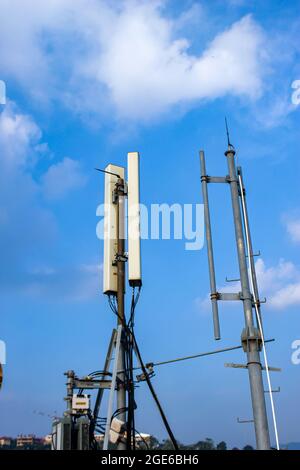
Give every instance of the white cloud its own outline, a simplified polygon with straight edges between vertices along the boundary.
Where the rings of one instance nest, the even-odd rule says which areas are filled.
[[[175,106],[188,107],[207,99],[213,99],[229,94],[255,99],[259,96],[263,88],[264,60],[263,54],[264,37],[263,32],[251,16],[246,16],[218,34],[198,56],[189,52],[189,43],[182,33],[183,14],[176,20],[168,18],[163,11],[164,1],[144,1],[125,0],[117,3],[101,0],[50,0],[44,3],[37,0],[2,0],[0,8],[0,16],[5,19],[0,31],[0,61],[7,73],[26,87],[31,83],[30,89],[43,98],[59,98],[79,112],[90,111],[100,114],[112,109],[118,118],[137,120],[149,120],[171,110]]]
[[[1,165],[0,180],[0,244],[3,248],[1,257],[0,274],[0,282],[1,286],[17,284],[22,281],[22,272],[25,268],[27,261],[28,254],[44,248],[56,235],[56,224],[52,213],[39,204],[40,185],[34,179],[31,173],[37,160],[43,156],[41,135],[41,131],[32,118],[21,113],[14,103],[8,102],[0,117],[0,161]]]
[[[290,218],[286,220],[286,228],[289,235],[291,239],[294,243],[300,243],[300,218],[294,218],[292,219]]]
[[[80,163],[67,157],[61,161],[51,166],[48,170],[42,177],[43,191],[47,199],[54,200],[61,198],[74,189],[78,189],[84,186],[86,182],[86,177],[82,173]]]
[[[109,90],[111,98],[120,116],[141,119],[146,119],[166,111],[175,105],[184,104],[205,99],[213,99],[230,93],[239,96],[257,97],[261,91],[260,48],[262,37],[260,30],[251,17],[246,17],[215,38],[199,58],[188,54],[188,42],[184,39],[172,40],[172,23],[162,18],[157,11],[148,6],[136,10],[133,15],[131,10],[125,11],[115,24],[112,40],[108,41],[101,61],[94,61],[94,70],[101,81],[105,83]]]
[[[36,151],[40,150],[41,131],[34,121],[30,116],[20,113],[15,104],[10,101],[5,107],[2,113],[0,113],[0,137],[1,159],[1,164],[5,166],[6,169],[19,169],[29,165],[30,159]]]
[[[43,192],[52,196],[61,196],[81,185],[84,179],[79,170],[79,164],[70,159],[66,159],[59,163],[50,167],[45,177],[45,181],[34,177],[36,165],[41,158],[48,159],[47,145],[42,141],[42,132],[33,119],[29,116],[22,113],[14,103],[9,102],[0,114],[0,162],[1,166],[0,179],[0,244],[2,248],[0,270],[0,289],[22,289],[28,281],[28,267],[40,258],[46,257],[50,246],[57,237],[57,226],[55,217],[51,210],[44,205],[40,197]],[[66,170],[68,174],[62,179],[63,170]],[[52,188],[57,180],[56,191]]]
[[[296,305],[300,305],[300,270],[292,262],[281,259],[276,266],[267,267],[262,259],[258,259],[255,265],[259,289],[261,298],[266,297],[267,299],[266,308],[283,311],[288,308]],[[234,283],[228,286],[217,287],[219,292],[240,292],[241,288],[239,283]],[[210,307],[210,301],[208,297],[204,299],[196,299],[196,303],[200,310],[207,311]]]
[[[300,271],[293,263],[284,260],[280,260],[277,266],[267,268],[263,260],[259,259],[256,263],[256,269],[260,291],[267,297],[268,301],[266,305],[271,308],[280,310],[284,310],[292,306],[300,304]]]
[[[277,291],[271,298],[270,306],[276,309],[280,310],[284,310],[292,306],[299,305],[300,303],[300,280],[297,282],[291,283]],[[298,278],[299,280],[299,275]]]

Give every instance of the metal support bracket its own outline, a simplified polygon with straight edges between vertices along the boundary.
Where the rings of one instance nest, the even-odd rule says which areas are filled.
[[[113,191],[113,196],[112,200],[113,204],[118,204],[118,200],[120,196],[122,196],[124,197],[128,195],[128,188],[127,183],[122,180],[118,180],[116,183],[115,188]]]
[[[260,332],[256,327],[252,326],[253,327],[247,327],[243,329],[241,337],[241,340],[244,352],[249,352],[250,348],[249,347],[249,343],[255,341],[257,345],[257,350],[261,352],[262,346],[262,341]]]
[[[244,369],[248,369],[248,365],[251,363],[246,364],[230,363],[225,363],[223,367],[232,368],[238,369],[236,368]],[[283,369],[269,366],[268,369],[269,371],[276,372],[281,372],[282,370]],[[266,367],[261,367],[262,370],[266,370]]]
[[[281,392],[281,388],[279,386],[277,389],[271,390],[272,395],[274,393],[280,393]],[[270,391],[269,390],[265,390],[264,393],[270,393]]]
[[[261,255],[261,251],[260,250],[256,253],[252,253],[251,256],[254,257],[260,257]],[[248,254],[246,254],[247,259],[248,258]]]
[[[234,282],[240,282],[240,278],[231,279],[226,276],[225,280],[227,283]]]
[[[118,262],[122,262],[124,263],[128,261],[128,256],[125,254],[116,254],[115,258],[112,264],[113,266],[117,266]]]
[[[230,183],[230,177],[228,176],[224,177],[212,176],[205,175],[201,176],[201,182],[205,181],[207,183]]]
[[[244,419],[240,419],[238,416],[237,421],[239,424],[254,423],[254,420],[252,419],[247,419],[249,420]]]
[[[112,384],[111,380],[102,380],[82,379],[84,380],[79,379],[75,379],[74,384],[74,389],[110,389]]]
[[[242,300],[241,295],[243,294],[239,293],[218,293],[218,300],[227,301],[238,301]]]

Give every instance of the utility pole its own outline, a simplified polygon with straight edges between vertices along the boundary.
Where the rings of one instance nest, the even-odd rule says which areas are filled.
[[[118,332],[121,328],[121,340],[116,357],[117,365],[117,413],[115,417],[119,420],[118,425],[123,422],[123,429],[118,440],[118,450],[124,450],[130,448],[135,445],[134,415],[133,401],[134,397],[133,383],[128,370],[126,370],[131,353],[128,341],[132,340],[128,332],[128,326],[125,314],[125,281],[126,276],[125,263],[128,263],[128,280],[130,287],[140,289],[142,284],[141,273],[140,230],[139,173],[139,152],[129,152],[127,163],[127,182],[124,168],[110,164],[103,171],[105,175],[105,199],[106,209],[104,224],[104,266],[103,291],[114,304],[113,310],[117,314]],[[125,251],[125,201],[128,197],[128,216],[127,220],[128,240],[128,255]],[[135,298],[131,308],[130,316],[135,310]],[[109,429],[111,417],[108,412]],[[127,430],[127,440],[125,436],[125,430]],[[114,301],[116,299],[116,307]]]
[[[258,290],[253,259],[250,260],[253,273],[254,283],[253,281],[254,297],[252,295],[247,264],[244,228],[241,207],[241,197],[244,190],[243,185],[239,183],[240,167],[237,171],[235,164],[235,151],[230,142],[227,127],[228,147],[225,153],[229,173],[226,177],[207,176],[204,152],[200,150],[201,177],[204,207],[209,273],[210,277],[211,297],[215,339],[220,340],[220,331],[218,309],[218,301],[242,301],[245,321],[245,326],[241,334],[242,347],[247,357],[247,363],[244,367],[248,370],[253,412],[253,418],[255,430],[257,450],[270,450],[270,440],[262,373],[263,368],[260,357],[263,341],[261,329],[256,327],[254,322],[253,307],[257,307],[258,314],[260,316]],[[215,276],[212,236],[207,185],[209,183],[224,183],[230,186],[237,253],[241,287],[241,293],[222,293],[217,291]],[[248,218],[246,213],[247,234],[250,241],[249,254],[253,256]],[[263,325],[260,318],[259,325]]]
[[[235,166],[235,151],[230,144],[225,154],[227,159],[230,182],[232,205],[234,221],[236,242],[239,266],[243,305],[245,320],[245,327],[242,333],[242,342],[243,348],[247,355],[247,362],[249,377],[252,402],[257,448],[259,450],[266,450],[270,449],[270,441],[266,407],[262,374],[262,366],[260,358],[261,345],[262,339],[259,331],[254,325],[252,303],[246,258],[246,254],[241,211],[239,199],[240,198],[236,167]]]
[[[148,373],[142,359],[134,333],[135,311],[142,285],[141,258],[141,246],[139,152],[129,152],[127,162],[127,181],[125,175],[125,168],[110,163],[105,169],[95,169],[105,174],[105,181],[103,233],[104,239],[103,282],[103,292],[107,297],[110,308],[117,317],[117,327],[112,333],[103,369],[99,371],[95,371],[81,378],[77,377],[74,371],[67,371],[67,409],[64,418],[57,418],[53,423],[53,450],[76,449],[80,450],[99,449],[94,432],[105,428],[103,450],[108,450],[110,442],[117,445],[118,450],[136,450],[136,433],[134,415],[136,407],[134,396],[135,381],[133,377],[133,354],[135,353],[143,374],[137,380],[146,382],[157,407],[175,450],[179,449],[150,379],[152,373]],[[128,282],[132,290],[130,311],[127,320],[125,313],[125,263],[128,264]],[[108,404],[106,418],[100,418],[99,413],[105,389],[109,390]],[[83,390],[98,390],[93,413],[90,406],[90,395],[83,394]],[[125,248],[125,197],[128,197],[128,212],[127,221],[128,249]],[[118,407],[114,410],[116,400]],[[80,392],[74,394],[75,389]]]

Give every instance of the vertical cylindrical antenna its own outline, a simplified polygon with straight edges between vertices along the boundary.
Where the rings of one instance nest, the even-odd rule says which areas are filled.
[[[213,247],[211,227],[210,216],[209,204],[208,197],[207,178],[205,160],[204,151],[200,151],[201,178],[202,185],[202,189],[204,205],[204,212],[206,233],[207,249],[210,282],[211,298],[213,317],[214,332],[214,336],[216,340],[220,340],[220,330],[218,308],[217,292],[216,288],[215,271],[214,262]]]
[[[140,194],[139,171],[139,152],[130,152],[128,155],[128,164],[127,168],[128,176],[128,278],[130,286],[135,287],[140,287],[142,284],[141,269],[141,251],[140,240],[141,236],[140,221]]]
[[[253,317],[252,294],[251,296],[246,257],[245,242],[239,196],[239,189],[237,173],[235,165],[235,151],[232,145],[228,144],[228,150],[224,153],[227,158],[234,221],[237,250],[242,292],[242,297],[245,320],[245,328],[242,335],[242,341],[243,347],[247,355],[247,367],[249,376],[256,440],[258,450],[270,450],[270,440],[262,374],[262,366],[260,358],[261,339],[258,331],[254,326]]]

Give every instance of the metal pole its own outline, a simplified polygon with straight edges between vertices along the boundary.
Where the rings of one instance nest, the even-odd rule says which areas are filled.
[[[115,351],[115,360],[112,377],[111,382],[111,386],[108,405],[107,419],[106,424],[104,442],[103,446],[103,450],[107,450],[108,448],[111,424],[112,411],[113,407],[114,396],[118,371],[118,361],[121,351],[121,345],[122,327],[120,324],[118,327],[116,340]]]
[[[72,416],[72,400],[73,396],[74,384],[75,372],[72,370],[70,370],[66,372],[65,371],[64,375],[67,376],[67,385],[66,383],[67,389],[67,396],[65,399],[65,400],[67,403],[67,411],[65,414]]]
[[[204,151],[200,151],[201,178],[204,206],[204,213],[206,233],[207,249],[210,282],[211,298],[213,317],[214,331],[214,335],[216,340],[220,340],[220,330],[218,310],[217,293],[216,286],[215,273],[214,260],[212,238],[209,204],[208,197],[207,180],[205,160]]]
[[[124,219],[125,214],[124,211],[124,180],[120,178],[117,183],[118,187],[117,221],[117,230],[118,256],[117,265],[118,287],[117,295],[118,315],[118,326],[123,327],[125,320],[124,298],[125,294],[125,274],[124,253],[125,249],[124,224],[125,220]],[[120,349],[118,356],[118,361],[117,370],[122,372],[118,373],[119,383],[117,393],[117,409],[122,411],[117,417],[126,424],[126,400],[125,377],[125,361],[124,338],[124,328],[122,330]],[[126,450],[126,443],[120,441],[118,445],[118,450]]]
[[[244,351],[247,353],[247,362],[251,393],[254,422],[257,447],[258,450],[270,450],[270,441],[267,416],[264,391],[262,375],[262,365],[260,360],[261,340],[260,334],[255,326],[253,321],[252,300],[252,296],[250,290],[248,273],[246,259],[245,245],[239,197],[238,182],[234,158],[235,154],[233,147],[229,144],[228,149],[225,153],[228,164],[231,193],[235,230],[236,241],[239,265],[245,321],[246,326],[242,333],[242,343]]]
[[[103,396],[104,392],[104,388],[99,388],[96,399],[94,409],[94,414],[93,412],[94,419],[90,427],[90,437],[92,438],[94,434],[96,423],[96,421],[98,417]],[[103,372],[108,372],[109,370],[113,352],[114,347],[115,347],[117,331],[114,329],[112,333],[108,348],[107,355],[105,360]],[[104,374],[103,374],[100,379],[101,380],[105,379],[106,378]]]

